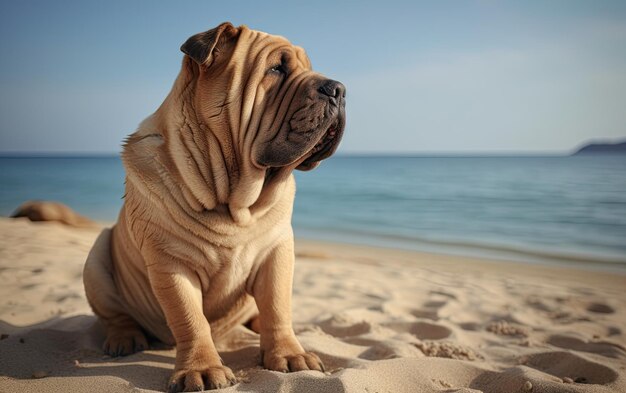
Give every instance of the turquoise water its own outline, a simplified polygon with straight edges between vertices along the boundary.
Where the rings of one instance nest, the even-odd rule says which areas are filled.
[[[298,187],[293,222],[297,236],[327,240],[354,242],[447,253],[493,257],[534,262],[590,263],[626,270],[626,156],[528,157],[337,157],[328,160],[313,172],[296,172]],[[118,157],[64,158],[0,158],[0,214],[9,215],[16,206],[27,199],[43,199],[60,201],[97,220],[114,221],[122,203],[124,172]]]

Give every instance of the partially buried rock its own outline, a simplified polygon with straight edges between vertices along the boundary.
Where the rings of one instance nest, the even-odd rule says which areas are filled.
[[[528,392],[532,391],[533,387],[532,383],[530,381],[526,381],[523,386],[524,391]]]
[[[80,215],[64,204],[56,202],[44,201],[26,201],[10,216],[14,218],[26,217],[31,221],[55,221],[69,226],[85,228],[86,227],[97,227],[96,223],[89,219]]]
[[[48,373],[44,371],[37,371],[33,373],[32,376],[35,379],[39,379],[44,378],[48,376]]]

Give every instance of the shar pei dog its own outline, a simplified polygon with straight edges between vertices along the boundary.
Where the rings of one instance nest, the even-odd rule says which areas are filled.
[[[278,371],[324,370],[318,355],[305,351],[294,334],[291,317],[291,296],[294,265],[294,241],[291,220],[295,191],[294,169],[310,171],[337,149],[345,124],[345,86],[313,71],[304,50],[281,37],[225,23],[189,38],[181,47],[184,57],[180,73],[164,103],[128,137],[121,154],[126,172],[125,200],[116,224],[101,233],[90,253],[83,272],[87,299],[106,330],[104,351],[113,356],[125,355],[147,348],[147,336],[177,347],[175,368],[168,385],[169,391],[192,391],[225,387],[237,382],[232,372],[222,361],[213,342],[237,325],[253,320],[260,336],[261,359],[265,368]]]

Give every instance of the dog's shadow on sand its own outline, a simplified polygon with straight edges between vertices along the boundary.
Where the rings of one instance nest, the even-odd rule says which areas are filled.
[[[23,327],[19,327],[0,321],[0,352],[2,356],[0,363],[0,376],[21,380],[56,377],[78,379],[74,381],[68,380],[68,388],[86,377],[104,377],[103,381],[109,386],[117,386],[122,389],[135,388],[163,391],[166,387],[168,378],[174,367],[175,350],[158,342],[150,342],[150,350],[115,358],[104,355],[101,348],[104,337],[104,331],[94,316],[81,315],[67,318],[55,318],[39,324]],[[254,344],[254,333],[250,332],[252,345],[245,345],[234,351],[219,352],[224,361],[237,374],[241,374],[241,370],[259,369],[259,346]],[[241,383],[236,390],[242,390]]]

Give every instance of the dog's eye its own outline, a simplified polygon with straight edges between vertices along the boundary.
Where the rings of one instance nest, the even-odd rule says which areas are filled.
[[[268,73],[272,74],[276,74],[285,75],[286,73],[285,67],[284,67],[282,63],[280,64],[278,64],[272,67],[268,70]]]

